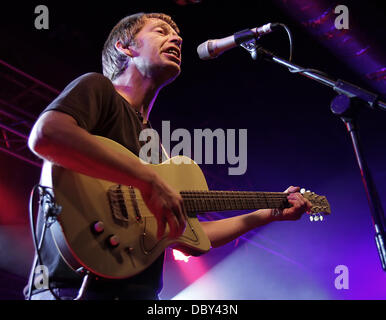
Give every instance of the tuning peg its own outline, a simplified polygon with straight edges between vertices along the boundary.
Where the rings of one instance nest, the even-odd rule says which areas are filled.
[[[312,215],[311,214],[309,218],[311,222],[314,221],[314,216]]]
[[[320,215],[320,221],[324,221],[322,220],[324,219],[322,215]]]
[[[309,190],[305,191],[308,192],[312,192]]]
[[[302,188],[301,190],[300,188],[300,193],[303,194],[306,192],[305,189],[306,188]]]

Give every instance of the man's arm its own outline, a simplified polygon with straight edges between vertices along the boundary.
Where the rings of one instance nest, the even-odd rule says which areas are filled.
[[[258,227],[265,225],[274,221],[297,220],[302,216],[302,214],[310,210],[313,205],[299,193],[300,188],[291,186],[284,192],[289,192],[288,201],[292,206],[291,208],[284,209],[280,215],[273,215],[271,209],[264,209],[255,211],[251,213],[215,221],[209,221],[201,222],[201,226],[211,242],[212,247],[219,247]]]
[[[60,165],[71,170],[93,177],[117,182],[123,184],[130,184],[140,189],[146,188],[151,180],[155,178],[153,172],[139,162],[132,159],[127,159],[96,139],[84,129],[78,126],[74,118],[64,113],[56,111],[48,111],[41,116],[32,129],[28,142],[30,149],[36,154],[44,159]]]
[[[170,237],[176,237],[183,233],[185,223],[182,212],[182,198],[164,182],[149,166],[142,164],[140,160],[128,158],[106,146],[92,135],[78,125],[75,119],[69,115],[56,111],[47,111],[36,122],[31,132],[28,143],[30,149],[36,154],[44,159],[69,169],[89,176],[114,182],[125,185],[132,185],[140,190],[146,203],[157,218],[158,226],[158,233],[160,237],[164,233],[166,221],[171,228]]]

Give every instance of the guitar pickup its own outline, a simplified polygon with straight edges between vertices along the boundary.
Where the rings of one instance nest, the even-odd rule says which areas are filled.
[[[128,207],[134,212],[135,218],[137,222],[142,222],[142,217],[140,213],[134,188],[131,186],[114,185],[109,188],[108,192],[108,196],[113,216],[116,220],[128,222],[129,218]]]
[[[122,186],[120,185],[112,185],[108,190],[108,197],[112,213],[114,218],[120,221],[123,221],[128,222],[129,219],[124,195],[122,191]]]
[[[133,207],[136,218],[136,221],[140,223],[142,222],[142,217],[140,213],[136,196],[134,188],[132,186],[128,186],[131,202],[131,203]]]

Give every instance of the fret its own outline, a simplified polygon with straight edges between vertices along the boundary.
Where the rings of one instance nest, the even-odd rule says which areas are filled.
[[[235,192],[232,192],[232,196],[231,199],[233,202],[235,208],[237,205],[235,194]],[[232,207],[232,204],[231,205]]]
[[[218,202],[218,211],[223,211],[228,209],[226,209],[228,206],[227,199],[224,194],[218,191],[214,194],[217,204]]]
[[[200,199],[202,206],[202,211],[207,211],[207,202],[204,196],[202,199],[201,197],[201,201]]]
[[[263,194],[263,198],[266,204],[266,207],[270,207],[269,206],[267,198],[267,195],[265,194]]]
[[[219,192],[215,192],[216,195],[215,200],[215,205],[216,203],[215,207],[216,211],[221,211],[222,205],[221,199],[222,201],[221,197],[220,199],[221,193]]]

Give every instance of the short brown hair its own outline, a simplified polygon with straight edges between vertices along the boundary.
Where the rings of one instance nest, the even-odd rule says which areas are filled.
[[[122,41],[123,46],[127,47],[135,43],[135,36],[142,28],[148,18],[155,18],[163,20],[167,23],[179,34],[180,32],[176,24],[169,15],[161,13],[138,13],[126,17],[119,21],[114,27],[110,33],[104,45],[102,53],[102,60],[103,74],[111,80],[115,80],[118,76],[122,74],[127,67],[128,57],[120,51],[116,49],[115,45],[118,40]]]

